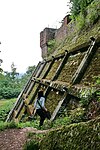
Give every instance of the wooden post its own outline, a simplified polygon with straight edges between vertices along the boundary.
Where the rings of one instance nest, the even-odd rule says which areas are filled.
[[[30,94],[35,84],[35,81],[31,81],[31,83],[26,93],[26,97]]]
[[[39,70],[36,75],[36,78],[38,78],[42,72],[47,62],[45,60],[44,63],[43,61]]]
[[[28,86],[27,85],[26,96],[28,96],[29,95],[33,88],[35,84],[35,80],[34,82],[32,78],[33,78],[33,74],[30,79],[30,82]],[[34,75],[38,76],[38,74],[37,74],[39,70],[41,67],[42,63],[40,61],[37,67],[36,71]]]
[[[64,90],[64,98],[61,100],[60,100],[58,104],[51,117],[50,121],[53,121],[58,113],[62,105],[66,99],[68,92],[67,90]]]
[[[51,80],[52,82],[53,80],[54,82],[55,78],[56,80],[61,71],[64,65],[67,61],[69,57],[70,54],[69,54],[67,50],[66,49],[65,54],[62,61],[59,66],[58,69],[57,69],[55,74]],[[50,87],[49,85],[45,92],[45,96],[46,98],[51,88]],[[52,83],[51,82],[51,84],[52,84]]]
[[[16,119],[18,117],[24,105],[24,101],[23,100],[20,104],[19,109],[18,107],[17,113],[15,117]]]
[[[43,77],[44,79],[46,77],[53,64],[55,60],[53,56],[52,58],[54,59],[52,59],[50,64]]]
[[[33,72],[25,87],[24,89],[24,93],[26,93],[28,89],[29,88],[31,83],[32,77],[36,76],[37,73],[41,65],[41,62],[39,62],[37,66]]]
[[[41,85],[40,82],[34,93],[29,103],[29,105],[32,104],[33,101],[36,96],[36,95],[38,92]]]
[[[91,43],[85,55],[78,68],[72,78],[72,84],[74,84],[79,83],[83,76],[92,58],[94,54],[96,49],[95,40],[96,39],[91,39]]]
[[[51,80],[53,81],[56,80],[59,75],[61,71],[64,66],[64,65],[67,61],[69,57],[70,54],[69,54],[67,50],[65,51],[65,55],[62,60],[58,68],[59,69],[57,69],[55,74]]]

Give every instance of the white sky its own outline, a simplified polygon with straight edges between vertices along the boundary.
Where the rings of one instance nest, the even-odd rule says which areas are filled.
[[[40,32],[46,27],[52,27],[56,28],[60,26],[59,21],[60,23],[69,10],[68,9],[67,2],[70,0],[0,0],[0,42],[1,40],[0,49],[1,53],[0,54],[0,59],[3,59],[2,67],[4,71],[11,71],[11,65],[13,61],[14,63],[17,68],[17,72],[24,73],[28,67],[28,66],[32,66],[37,64],[38,62],[42,60],[41,56],[40,41]]]

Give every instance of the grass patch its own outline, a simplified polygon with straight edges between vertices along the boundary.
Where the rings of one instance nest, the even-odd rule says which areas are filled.
[[[39,121],[37,120],[33,121],[35,120],[31,121],[23,122],[18,123],[18,128],[22,128],[29,127],[38,128],[39,124]]]
[[[12,99],[8,99],[6,100],[4,99],[5,100],[0,100],[0,121],[5,121],[7,117],[7,116],[12,108],[13,108],[13,106],[16,100],[16,98]]]
[[[23,148],[23,150],[38,150],[39,149],[39,145],[37,141],[34,140],[30,140],[28,143],[27,141]]]
[[[40,149],[40,145],[39,145],[41,141],[42,139],[43,141],[43,137],[44,138],[46,134],[44,133],[35,133],[29,132],[27,136],[27,140],[28,139],[23,148],[23,150],[31,150],[35,149],[33,150]]]
[[[0,121],[0,131],[2,131],[6,129],[18,128],[18,125],[14,122],[13,121],[8,123],[9,122],[6,122]]]

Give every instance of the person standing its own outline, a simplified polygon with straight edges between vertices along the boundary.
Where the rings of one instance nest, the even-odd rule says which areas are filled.
[[[43,91],[42,90],[38,92],[38,95],[36,100],[35,101],[34,105],[34,109],[36,109],[36,115],[37,113],[40,117],[40,121],[39,126],[40,128],[43,124],[45,119],[46,119],[46,115],[47,109],[45,106],[45,98],[43,94]]]

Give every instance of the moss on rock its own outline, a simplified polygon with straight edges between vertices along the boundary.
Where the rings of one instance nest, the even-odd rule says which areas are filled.
[[[69,58],[67,62],[64,66],[57,80],[65,82],[70,83],[73,76],[78,67],[84,56],[84,53],[79,53],[77,54],[69,57]]]
[[[51,115],[57,106],[59,101],[61,100],[62,96],[61,94],[57,94],[56,91],[53,91],[51,90],[48,95],[47,97],[46,104],[47,109],[51,112]]]
[[[56,60],[52,66],[49,72],[46,77],[46,79],[52,79],[53,75],[54,76],[57,69],[61,61],[60,59],[58,60]]]
[[[72,125],[62,127],[62,128],[51,132],[41,141],[40,146],[40,150],[81,150],[99,150],[100,148],[100,117],[93,120],[86,122],[75,124],[70,124]]]
[[[85,83],[89,82],[88,83],[90,84],[94,84],[95,82],[94,77],[100,75],[100,49],[99,47],[91,62],[84,75],[81,81],[81,83],[85,85]]]

